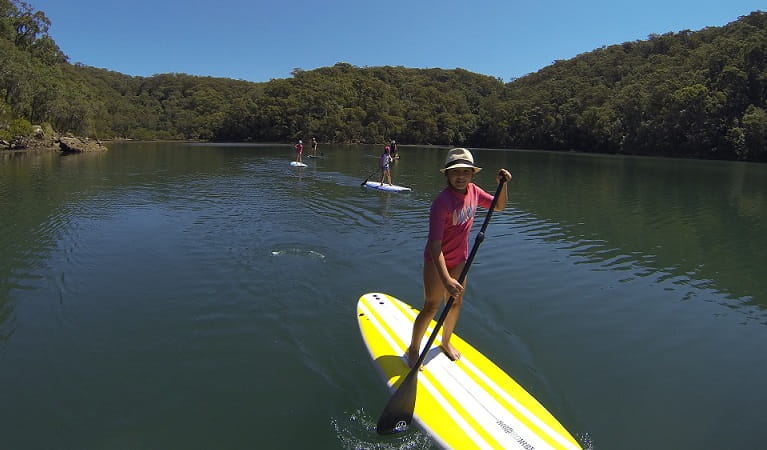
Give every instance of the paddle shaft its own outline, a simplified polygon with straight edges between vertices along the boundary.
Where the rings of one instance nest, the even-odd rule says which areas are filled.
[[[485,219],[475,239],[474,243],[467,260],[458,278],[458,284],[463,284],[479,247],[484,240],[484,234],[492,215],[494,209],[497,203],[498,197],[506,181],[505,177],[501,176],[501,181],[498,186]],[[454,296],[450,296],[438,319],[437,323],[428,340],[416,363],[411,370],[420,370],[419,368],[426,356],[445,320],[449,311],[454,303]]]
[[[367,182],[374,174],[378,172],[378,170],[377,170],[369,174],[361,184],[361,186],[364,186]]]

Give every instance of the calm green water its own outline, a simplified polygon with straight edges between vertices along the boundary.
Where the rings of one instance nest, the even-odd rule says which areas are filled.
[[[158,144],[112,144],[109,153],[73,156],[0,154],[0,449],[90,449],[431,448],[429,439],[415,430],[394,438],[377,437],[372,426],[389,396],[368,358],[356,325],[355,304],[362,293],[381,290],[421,307],[421,255],[426,235],[429,204],[445,182],[439,172],[445,149],[404,147],[393,171],[395,182],[414,188],[411,194],[388,194],[359,187],[377,164],[378,147],[320,146],[325,156],[298,170],[287,166],[293,155],[291,146]],[[456,332],[499,364],[540,400],[586,447],[599,450],[763,448],[767,435],[764,407],[767,401],[767,165],[494,150],[475,150],[477,163],[486,168],[475,181],[492,192],[494,170],[502,166],[514,171],[508,208],[493,218],[471,271],[465,305]]]

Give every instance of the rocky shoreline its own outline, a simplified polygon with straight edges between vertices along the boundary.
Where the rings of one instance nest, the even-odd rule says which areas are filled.
[[[107,147],[100,141],[82,137],[60,136],[53,136],[55,137],[30,138],[18,140],[10,143],[5,141],[0,141],[0,151],[36,152],[43,151],[59,151],[63,153],[77,153],[107,151]]]

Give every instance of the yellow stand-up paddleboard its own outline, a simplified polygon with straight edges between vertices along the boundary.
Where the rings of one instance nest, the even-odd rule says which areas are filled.
[[[439,336],[435,341],[424,359],[423,371],[418,372],[413,421],[442,448],[463,449],[582,449],[580,445],[556,419],[534,398],[507,374],[461,338],[453,334],[451,344],[463,355],[456,361],[451,361],[439,348]],[[368,293],[359,298],[357,309],[358,325],[371,357],[390,389],[394,391],[410,371],[407,365],[404,354],[410,342],[413,323],[419,311],[397,299],[383,293]],[[433,320],[427,333],[431,333],[436,324]]]

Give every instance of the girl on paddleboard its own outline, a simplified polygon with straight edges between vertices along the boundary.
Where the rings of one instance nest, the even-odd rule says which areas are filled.
[[[379,160],[379,164],[381,169],[382,174],[380,184],[382,187],[384,184],[384,178],[388,179],[388,184],[392,185],[391,173],[390,172],[390,167],[392,160],[389,146],[385,146],[384,151]]]
[[[302,140],[299,140],[297,144],[294,147],[297,153],[297,155],[296,162],[301,163],[302,161],[302,155],[303,147]]]
[[[468,241],[474,217],[478,206],[488,209],[494,197],[472,182],[473,176],[482,169],[474,165],[473,155],[466,148],[455,148],[448,151],[444,168],[439,169],[445,174],[447,185],[438,195],[430,207],[429,232],[424,253],[423,282],[424,290],[424,306],[414,321],[411,343],[406,354],[410,367],[416,363],[420,355],[421,342],[428,325],[443,301],[447,300],[450,296],[454,297],[454,302],[443,323],[441,349],[452,360],[460,359],[460,354],[449,342],[458,318],[465,287],[457,281],[467,260],[469,251]],[[507,190],[505,185],[501,190],[494,211],[502,211],[507,201]],[[512,174],[505,169],[500,169],[496,179],[500,184],[501,177],[510,182]]]

